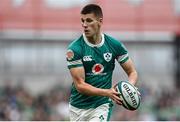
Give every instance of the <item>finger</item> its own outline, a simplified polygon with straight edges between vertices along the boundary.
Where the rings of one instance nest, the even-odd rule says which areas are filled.
[[[114,99],[117,101],[123,102],[122,101],[122,100],[120,96],[114,95]]]
[[[122,100],[112,99],[116,104],[121,105],[122,105]]]
[[[121,105],[122,105],[122,102],[117,101],[116,104]]]
[[[113,93],[115,96],[120,97],[121,94],[117,92]]]
[[[122,102],[117,100],[118,99],[112,99],[116,104],[121,105],[122,105]]]
[[[115,89],[117,88],[115,87],[119,84],[116,84],[112,87]]]
[[[138,88],[134,86],[136,90],[138,95],[141,96],[141,93],[140,93]]]
[[[122,105],[122,101],[116,100],[115,99],[116,104],[121,105]]]
[[[114,89],[113,90],[114,94],[120,96],[118,95],[122,95]]]
[[[141,94],[138,90],[137,92],[140,97],[141,95]]]

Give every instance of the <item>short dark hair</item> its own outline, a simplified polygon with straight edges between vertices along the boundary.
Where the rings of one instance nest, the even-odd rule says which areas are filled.
[[[92,13],[97,17],[103,18],[103,15],[102,10],[100,6],[95,4],[90,4],[86,5],[81,11],[81,14],[88,14]]]

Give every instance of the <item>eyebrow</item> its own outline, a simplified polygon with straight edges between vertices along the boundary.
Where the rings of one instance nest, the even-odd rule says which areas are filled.
[[[91,18],[84,18],[86,19],[81,18],[81,20],[85,20],[89,19],[94,20]]]

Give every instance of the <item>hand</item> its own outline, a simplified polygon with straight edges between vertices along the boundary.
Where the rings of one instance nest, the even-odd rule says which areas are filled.
[[[114,87],[110,89],[108,89],[108,97],[110,97],[116,104],[121,105],[122,105],[122,101],[120,97],[119,98],[120,93],[117,92]]]
[[[135,84],[132,83],[134,82],[128,82],[132,84],[130,85],[133,85],[137,92],[140,97],[141,95],[141,94],[138,89],[135,85]]]
[[[139,92],[138,88],[134,86],[139,96],[141,96],[141,93]]]

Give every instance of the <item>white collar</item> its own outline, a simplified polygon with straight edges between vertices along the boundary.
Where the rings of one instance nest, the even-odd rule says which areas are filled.
[[[84,33],[83,34],[83,38],[86,44],[91,47],[101,47],[104,43],[105,38],[104,40],[104,34],[102,32],[101,36],[102,38],[101,43],[100,43],[96,45],[89,42],[86,37]]]

